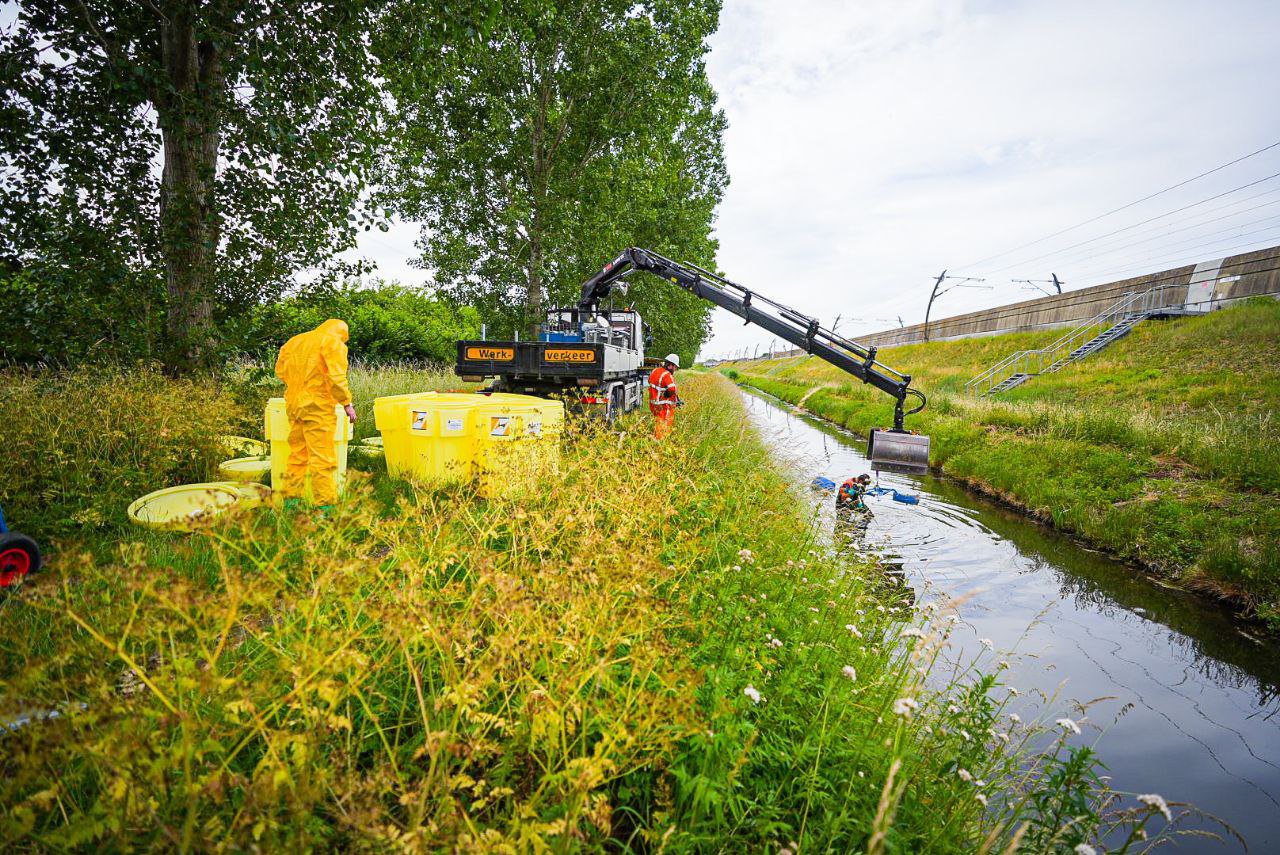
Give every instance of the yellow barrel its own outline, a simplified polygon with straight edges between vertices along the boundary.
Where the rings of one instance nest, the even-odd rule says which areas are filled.
[[[560,441],[565,421],[565,407],[562,401],[509,393],[493,393],[487,396],[492,402],[506,404],[519,408],[526,416],[523,434],[524,441],[536,443],[536,448],[529,451],[535,464],[535,475],[539,478],[559,472],[560,452]]]
[[[374,401],[375,423],[382,436],[388,472],[393,476],[430,484],[463,483],[472,477],[475,456],[474,409],[484,399],[473,394],[428,392],[384,397]]]
[[[283,483],[290,449],[289,439],[290,427],[284,398],[271,398],[268,402],[264,417],[264,434],[270,443],[271,471],[272,485],[278,490]],[[353,428],[342,407],[335,407],[334,443],[338,467],[335,478],[337,491],[340,496],[345,488],[348,444],[353,435]]]

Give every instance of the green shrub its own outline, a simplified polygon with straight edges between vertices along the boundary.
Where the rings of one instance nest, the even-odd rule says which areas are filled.
[[[453,363],[458,339],[479,338],[481,317],[475,310],[402,286],[384,284],[374,288],[343,287],[315,291],[261,307],[255,311],[242,335],[241,349],[256,357],[271,361],[281,345],[294,335],[314,328],[330,317],[346,320],[350,329],[349,349],[353,357],[373,362],[424,361]]]
[[[135,498],[163,487],[206,480],[218,462],[225,459],[218,437],[231,431],[238,414],[237,405],[211,380],[170,380],[151,367],[128,369],[81,370],[75,373],[10,370],[0,372],[0,388],[11,414],[5,433],[5,452],[0,457],[1,501],[14,526],[38,538],[60,537],[97,528],[127,526],[127,505]]]

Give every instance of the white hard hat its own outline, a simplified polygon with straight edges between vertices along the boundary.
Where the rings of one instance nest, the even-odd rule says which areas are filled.
[[[666,356],[664,361],[671,363],[678,368],[680,367],[680,360],[678,355],[673,353]]]

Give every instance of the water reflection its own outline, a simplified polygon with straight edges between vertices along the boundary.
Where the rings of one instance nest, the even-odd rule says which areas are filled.
[[[843,548],[880,555],[909,591],[913,586],[925,596],[964,596],[961,615],[973,627],[969,645],[986,636],[1005,649],[1016,646],[1023,656],[1014,660],[1007,679],[1027,692],[1037,690],[1083,701],[1109,697],[1091,708],[1090,719],[1107,729],[1099,746],[1115,788],[1126,793],[1158,791],[1171,800],[1187,801],[1227,820],[1244,835],[1254,852],[1280,849],[1280,645],[1249,637],[1226,612],[1199,598],[1159,586],[1127,566],[945,480],[885,474],[880,484],[921,495],[919,505],[901,505],[884,496],[870,502],[873,513],[857,519],[837,519],[831,493],[810,492],[818,514]],[[802,490],[818,475],[839,482],[869,468],[860,442],[851,434],[748,394],[748,415],[791,466]],[[1209,840],[1182,844],[1184,851],[1220,849]]]

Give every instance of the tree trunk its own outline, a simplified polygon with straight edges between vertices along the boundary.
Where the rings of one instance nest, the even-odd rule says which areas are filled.
[[[216,346],[213,317],[216,253],[220,235],[220,220],[215,203],[215,183],[221,128],[221,110],[225,85],[219,49],[214,42],[197,40],[193,5],[184,3],[160,25],[162,55],[169,91],[158,93],[155,101],[163,143],[164,162],[160,195],[161,244],[168,300],[166,366],[176,374],[211,368]]]
[[[528,284],[524,310],[531,340],[538,339],[538,326],[545,320],[542,296],[543,284],[543,252],[544,206],[547,193],[548,179],[548,157],[546,147],[546,130],[547,112],[550,95],[549,86],[544,72],[540,82],[532,132],[533,164],[531,187],[531,215],[529,229],[529,248],[530,254]]]

